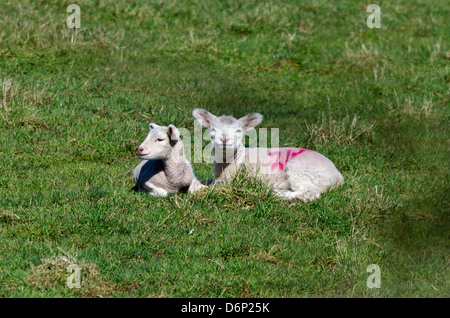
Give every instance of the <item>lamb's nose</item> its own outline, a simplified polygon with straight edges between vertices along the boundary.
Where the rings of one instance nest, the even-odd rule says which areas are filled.
[[[139,147],[138,150],[139,154],[140,153],[144,152],[144,148],[143,147]]]

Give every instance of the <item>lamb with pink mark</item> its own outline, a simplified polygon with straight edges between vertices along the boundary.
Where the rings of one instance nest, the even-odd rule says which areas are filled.
[[[205,127],[209,128],[214,156],[214,174],[217,182],[230,181],[241,168],[245,167],[247,171],[263,179],[268,185],[273,187],[276,195],[289,200],[311,201],[319,198],[321,194],[329,188],[338,186],[344,182],[343,176],[329,159],[317,152],[301,148],[246,148],[243,143],[245,132],[253,129],[262,122],[263,116],[258,113],[251,113],[239,119],[225,115],[218,117],[203,109],[193,109],[193,115],[198,122]]]

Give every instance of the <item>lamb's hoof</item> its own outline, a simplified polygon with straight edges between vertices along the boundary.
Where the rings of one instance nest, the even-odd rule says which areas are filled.
[[[319,198],[321,194],[312,193],[306,192],[308,193],[303,193],[292,191],[281,190],[277,190],[275,189],[274,191],[275,195],[284,199],[291,201],[301,201],[306,203],[307,202],[315,200]]]
[[[200,183],[203,185],[207,186],[211,185],[215,183],[215,180],[211,178],[208,179],[200,180]]]
[[[194,193],[202,189],[208,187],[205,185],[200,181],[194,181],[189,188],[188,192],[190,193]]]
[[[168,195],[168,192],[163,190],[164,191],[160,191],[156,192],[156,191],[149,192],[150,195],[156,197],[164,197]]]
[[[289,200],[295,199],[295,197],[296,193],[291,191],[281,190],[274,190],[275,195],[284,199]]]

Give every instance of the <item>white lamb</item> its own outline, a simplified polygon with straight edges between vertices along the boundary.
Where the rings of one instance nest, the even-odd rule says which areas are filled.
[[[184,150],[179,131],[174,125],[165,126],[161,126],[151,123],[149,125],[150,131],[146,139],[138,148],[138,154],[141,159],[144,159],[135,169],[133,173],[133,179],[139,191],[149,192],[151,195],[160,196],[164,196],[169,193],[184,192],[194,192],[204,187],[194,175],[191,165],[184,154]]]
[[[324,156],[314,151],[300,148],[250,148],[244,147],[243,140],[245,132],[252,129],[262,122],[263,116],[258,113],[252,113],[239,119],[229,116],[222,116],[218,117],[203,109],[193,109],[193,115],[200,124],[210,129],[211,141],[214,154],[214,174],[217,182],[230,180],[243,165],[247,171],[260,177],[273,187],[277,195],[289,200],[298,199],[305,202],[319,198],[321,193],[330,187],[334,187],[344,182],[344,178],[331,161]]]

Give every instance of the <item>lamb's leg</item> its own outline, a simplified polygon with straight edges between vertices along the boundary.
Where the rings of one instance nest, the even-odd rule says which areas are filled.
[[[311,201],[319,198],[322,192],[321,187],[317,184],[316,180],[320,180],[321,177],[319,172],[314,169],[301,169],[304,168],[300,166],[294,167],[291,165],[286,172],[286,180],[274,186],[274,191],[275,195],[284,199],[289,200],[294,200],[296,199],[305,202]]]
[[[158,187],[153,184],[149,182],[148,181],[145,185],[149,190],[149,194],[153,196],[166,196],[168,193],[165,189]]]
[[[283,189],[278,187],[275,192],[276,195],[285,199],[290,200],[300,200],[306,202],[315,200],[319,198],[324,189],[321,185],[317,180],[323,179],[319,172],[312,169],[306,169],[302,171],[293,169],[287,172],[287,179],[289,186]]]
[[[316,183],[316,180],[318,180],[318,175],[315,173],[307,173],[306,170],[304,174],[300,174],[288,176],[288,179],[290,183],[290,189],[282,194],[285,198],[291,200],[296,199],[300,200],[304,202],[312,201],[318,199],[325,188]]]
[[[206,186],[202,184],[199,180],[194,179],[188,189],[188,190],[189,193],[193,193],[199,191],[201,189],[206,187]]]
[[[323,192],[332,185],[336,174],[339,173],[333,164],[328,159],[317,153],[310,151],[308,151],[288,162],[286,166],[286,178],[289,183],[289,190],[279,195],[287,199],[298,199],[305,202],[318,199]]]
[[[292,191],[278,190],[274,190],[275,195],[287,200],[300,200],[304,202],[312,201],[319,198],[320,197],[320,193],[305,191]]]

